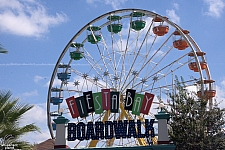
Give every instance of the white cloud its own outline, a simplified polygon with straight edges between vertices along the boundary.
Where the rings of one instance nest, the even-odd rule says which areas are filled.
[[[225,108],[225,94],[224,90],[225,86],[223,85],[221,86],[216,86],[216,95],[215,99],[217,103],[219,103],[220,108]]]
[[[46,104],[44,103],[42,104],[35,104],[33,108],[24,114],[23,119],[21,122],[22,126],[23,125],[31,123],[34,123],[41,124],[45,123],[47,119],[46,110]],[[36,114],[35,116],[33,115]]]
[[[61,84],[61,80],[57,79],[55,79],[53,83],[52,87],[60,87]],[[47,87],[49,87],[50,81],[49,81],[44,85]]]
[[[34,96],[38,96],[38,91],[37,90],[33,90],[35,91],[27,92],[26,92],[21,95],[27,97]]]
[[[42,5],[34,0],[26,0],[22,1],[18,0],[1,0],[0,3],[0,31],[3,32],[9,33],[21,36],[25,36],[40,37],[40,36],[48,31],[50,27],[61,23],[67,21],[67,17],[65,14],[61,13],[56,13],[55,16],[51,15],[50,15],[46,12],[46,8]]]
[[[50,134],[48,129],[47,128],[47,121],[46,108],[46,104],[44,103],[42,104],[35,104],[35,106],[30,110],[23,115],[23,118],[20,123],[21,125],[21,126],[33,123],[40,128],[41,132],[42,133],[32,133],[26,134],[26,135],[22,137],[22,139],[32,143],[39,143],[44,141],[50,138]]]
[[[224,79],[221,83],[221,85],[225,87],[225,81]]]
[[[114,8],[112,9],[119,9],[120,8],[122,4],[123,4],[128,0],[105,0],[105,4],[110,5]]]
[[[48,129],[44,129],[46,130],[41,130],[41,133],[32,133],[26,134],[26,135],[22,137],[22,139],[32,144],[36,144],[46,141],[46,140],[51,138],[50,135],[50,134]]]
[[[122,5],[128,0],[102,0],[104,1],[100,0],[86,0],[87,3],[92,5],[96,7],[98,5],[93,5],[97,3],[95,2],[103,2],[107,5],[111,5],[113,9],[119,9],[121,6]]]
[[[180,18],[175,12],[175,10],[171,9],[173,10],[166,10],[166,13],[169,18],[169,20],[170,20],[175,23],[178,24],[180,23]]]
[[[46,79],[46,77],[44,77],[36,75],[34,78],[34,82],[38,84],[40,80]]]
[[[85,1],[89,4],[93,4],[96,0],[87,0]],[[98,1],[99,0],[97,0],[97,1]]]
[[[179,4],[175,3],[173,3],[173,7],[177,10],[179,9]]]
[[[224,4],[223,0],[204,0],[204,1],[208,6],[208,11],[206,12],[206,16],[207,15],[218,18],[221,16],[221,12],[222,13],[225,6],[225,2]]]

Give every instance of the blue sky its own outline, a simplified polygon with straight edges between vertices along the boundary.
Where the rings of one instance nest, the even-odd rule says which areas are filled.
[[[50,137],[46,124],[46,103],[48,88],[48,84],[55,64],[64,48],[71,38],[84,26],[90,21],[103,14],[117,9],[128,8],[134,8],[143,9],[158,13],[163,16],[167,16],[170,20],[176,23],[183,28],[189,30],[191,35],[202,51],[206,52],[206,59],[211,73],[212,79],[216,80],[217,101],[223,100],[225,96],[224,87],[225,89],[225,64],[224,60],[225,52],[224,32],[225,20],[224,21],[225,13],[224,12],[225,0],[198,0],[192,1],[180,0],[162,1],[154,0],[149,1],[141,0],[70,0],[64,1],[60,0],[56,1],[26,0],[0,0],[0,42],[4,48],[8,49],[8,54],[0,54],[0,90],[10,90],[14,96],[20,98],[22,102],[30,103],[35,105],[34,109],[27,113],[24,117],[22,124],[36,122],[42,129],[42,134],[35,134],[29,137],[29,142],[38,142],[46,140]],[[225,106],[225,102],[222,102],[221,107]]]

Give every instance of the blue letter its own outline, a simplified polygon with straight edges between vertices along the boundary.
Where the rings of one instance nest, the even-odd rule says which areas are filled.
[[[68,123],[67,132],[68,133],[67,137],[68,141],[75,141],[76,139],[76,124],[74,123]]]
[[[77,139],[81,141],[83,141],[85,138],[85,124],[83,122],[79,122],[77,125]]]
[[[113,125],[111,121],[105,121],[105,139],[112,139],[113,137]],[[109,132],[109,130],[110,130],[110,131]],[[109,133],[110,133],[110,134],[109,135]]]
[[[153,125],[154,121],[154,119],[151,119],[149,124],[149,120],[147,119],[145,119],[145,131],[146,129],[145,134],[147,138],[150,136],[149,130],[151,133],[151,137],[155,137],[154,129]]]
[[[96,137],[94,131],[93,122],[88,122],[87,126],[86,139],[87,140],[91,139],[90,138],[94,140],[96,139]]]
[[[132,134],[134,138],[138,138],[137,137],[136,131],[135,124],[134,120],[129,120],[129,122],[128,133],[127,138],[131,138],[131,136]]]
[[[126,120],[125,119],[123,123],[122,120],[119,120],[117,124],[117,121],[113,121],[113,124],[115,133],[116,139],[120,139],[122,136],[122,138],[126,138],[127,136],[127,127],[128,121]]]
[[[96,140],[99,140],[99,138],[104,139],[105,138],[104,135],[104,123],[102,122],[95,122],[95,130],[96,136]]]
[[[138,129],[137,135],[138,133],[137,138],[144,138],[145,136],[145,134],[142,134],[141,131],[141,121],[139,120],[137,120],[137,131]]]

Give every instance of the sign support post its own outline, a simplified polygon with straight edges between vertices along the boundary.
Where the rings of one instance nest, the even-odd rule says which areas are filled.
[[[66,125],[70,120],[62,116],[58,116],[60,117],[57,117],[57,119],[53,119],[53,120],[56,124],[56,138],[55,142],[54,149],[66,148],[70,148],[67,145],[66,139],[65,135],[66,137]]]

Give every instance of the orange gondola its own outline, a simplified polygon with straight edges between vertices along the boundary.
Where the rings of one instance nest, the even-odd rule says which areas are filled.
[[[185,30],[180,30],[185,34],[189,34],[190,32],[191,31]],[[177,30],[172,34],[177,35],[181,35],[179,31]]]
[[[196,51],[198,52],[191,52],[187,55],[191,58],[192,61],[192,58],[190,57],[194,57],[196,54],[197,57],[202,56],[203,56],[207,53],[200,51]],[[190,62],[188,65],[190,70],[193,70],[195,72],[199,72],[198,67],[196,62]],[[205,61],[201,61],[203,62],[200,62],[200,66],[201,70],[203,70],[207,68],[207,63]]]
[[[213,89],[212,86],[213,88],[213,83],[216,81],[212,80],[203,80],[203,84],[208,85],[208,87],[205,87],[210,89],[204,90],[204,94],[202,94],[202,92],[200,89],[197,93],[197,96],[200,98],[203,96],[205,100],[206,99],[211,99],[216,96],[216,90]],[[197,84],[201,84],[202,81],[198,81]]]
[[[196,62],[192,62],[188,64],[190,70],[193,70],[195,72],[199,72],[198,67]],[[200,62],[200,66],[201,70],[203,70],[207,68],[207,66],[206,62]]]
[[[164,22],[164,20],[159,17],[156,17],[152,20],[155,22]],[[168,17],[163,16],[164,19],[168,20]]]
[[[199,51],[194,53],[198,56],[203,56],[207,53]],[[187,55],[191,57],[195,56],[193,52],[191,52]]]
[[[174,48],[177,48],[179,50],[183,50],[187,48],[188,46],[189,48],[189,46],[186,40],[185,40],[181,38],[179,40],[175,40],[173,43]],[[176,30],[173,34],[173,35],[178,36],[182,35],[181,34],[180,31]],[[187,30],[181,30],[181,32],[185,34],[189,34],[190,32]]]
[[[207,90],[205,91],[204,92],[203,98],[204,97],[206,99],[210,99],[216,96],[216,90]],[[197,95],[199,98],[202,97],[202,92],[200,90],[199,92],[198,90]]]
[[[160,25],[159,26],[155,26],[153,29],[153,33],[157,35],[158,36],[162,36],[168,33],[169,29],[169,27],[168,26]]]
[[[154,27],[153,29],[153,33],[157,35],[158,36],[162,36],[168,33],[169,29],[169,26],[165,25],[163,25],[164,20],[159,17],[155,17],[153,20],[153,22],[158,22],[161,24],[159,25]],[[167,17],[163,17],[165,19],[169,19]]]
[[[175,40],[173,43],[174,48],[177,48],[179,50],[183,50],[187,48],[188,47],[189,47],[188,43],[183,39],[179,39],[181,40]]]

